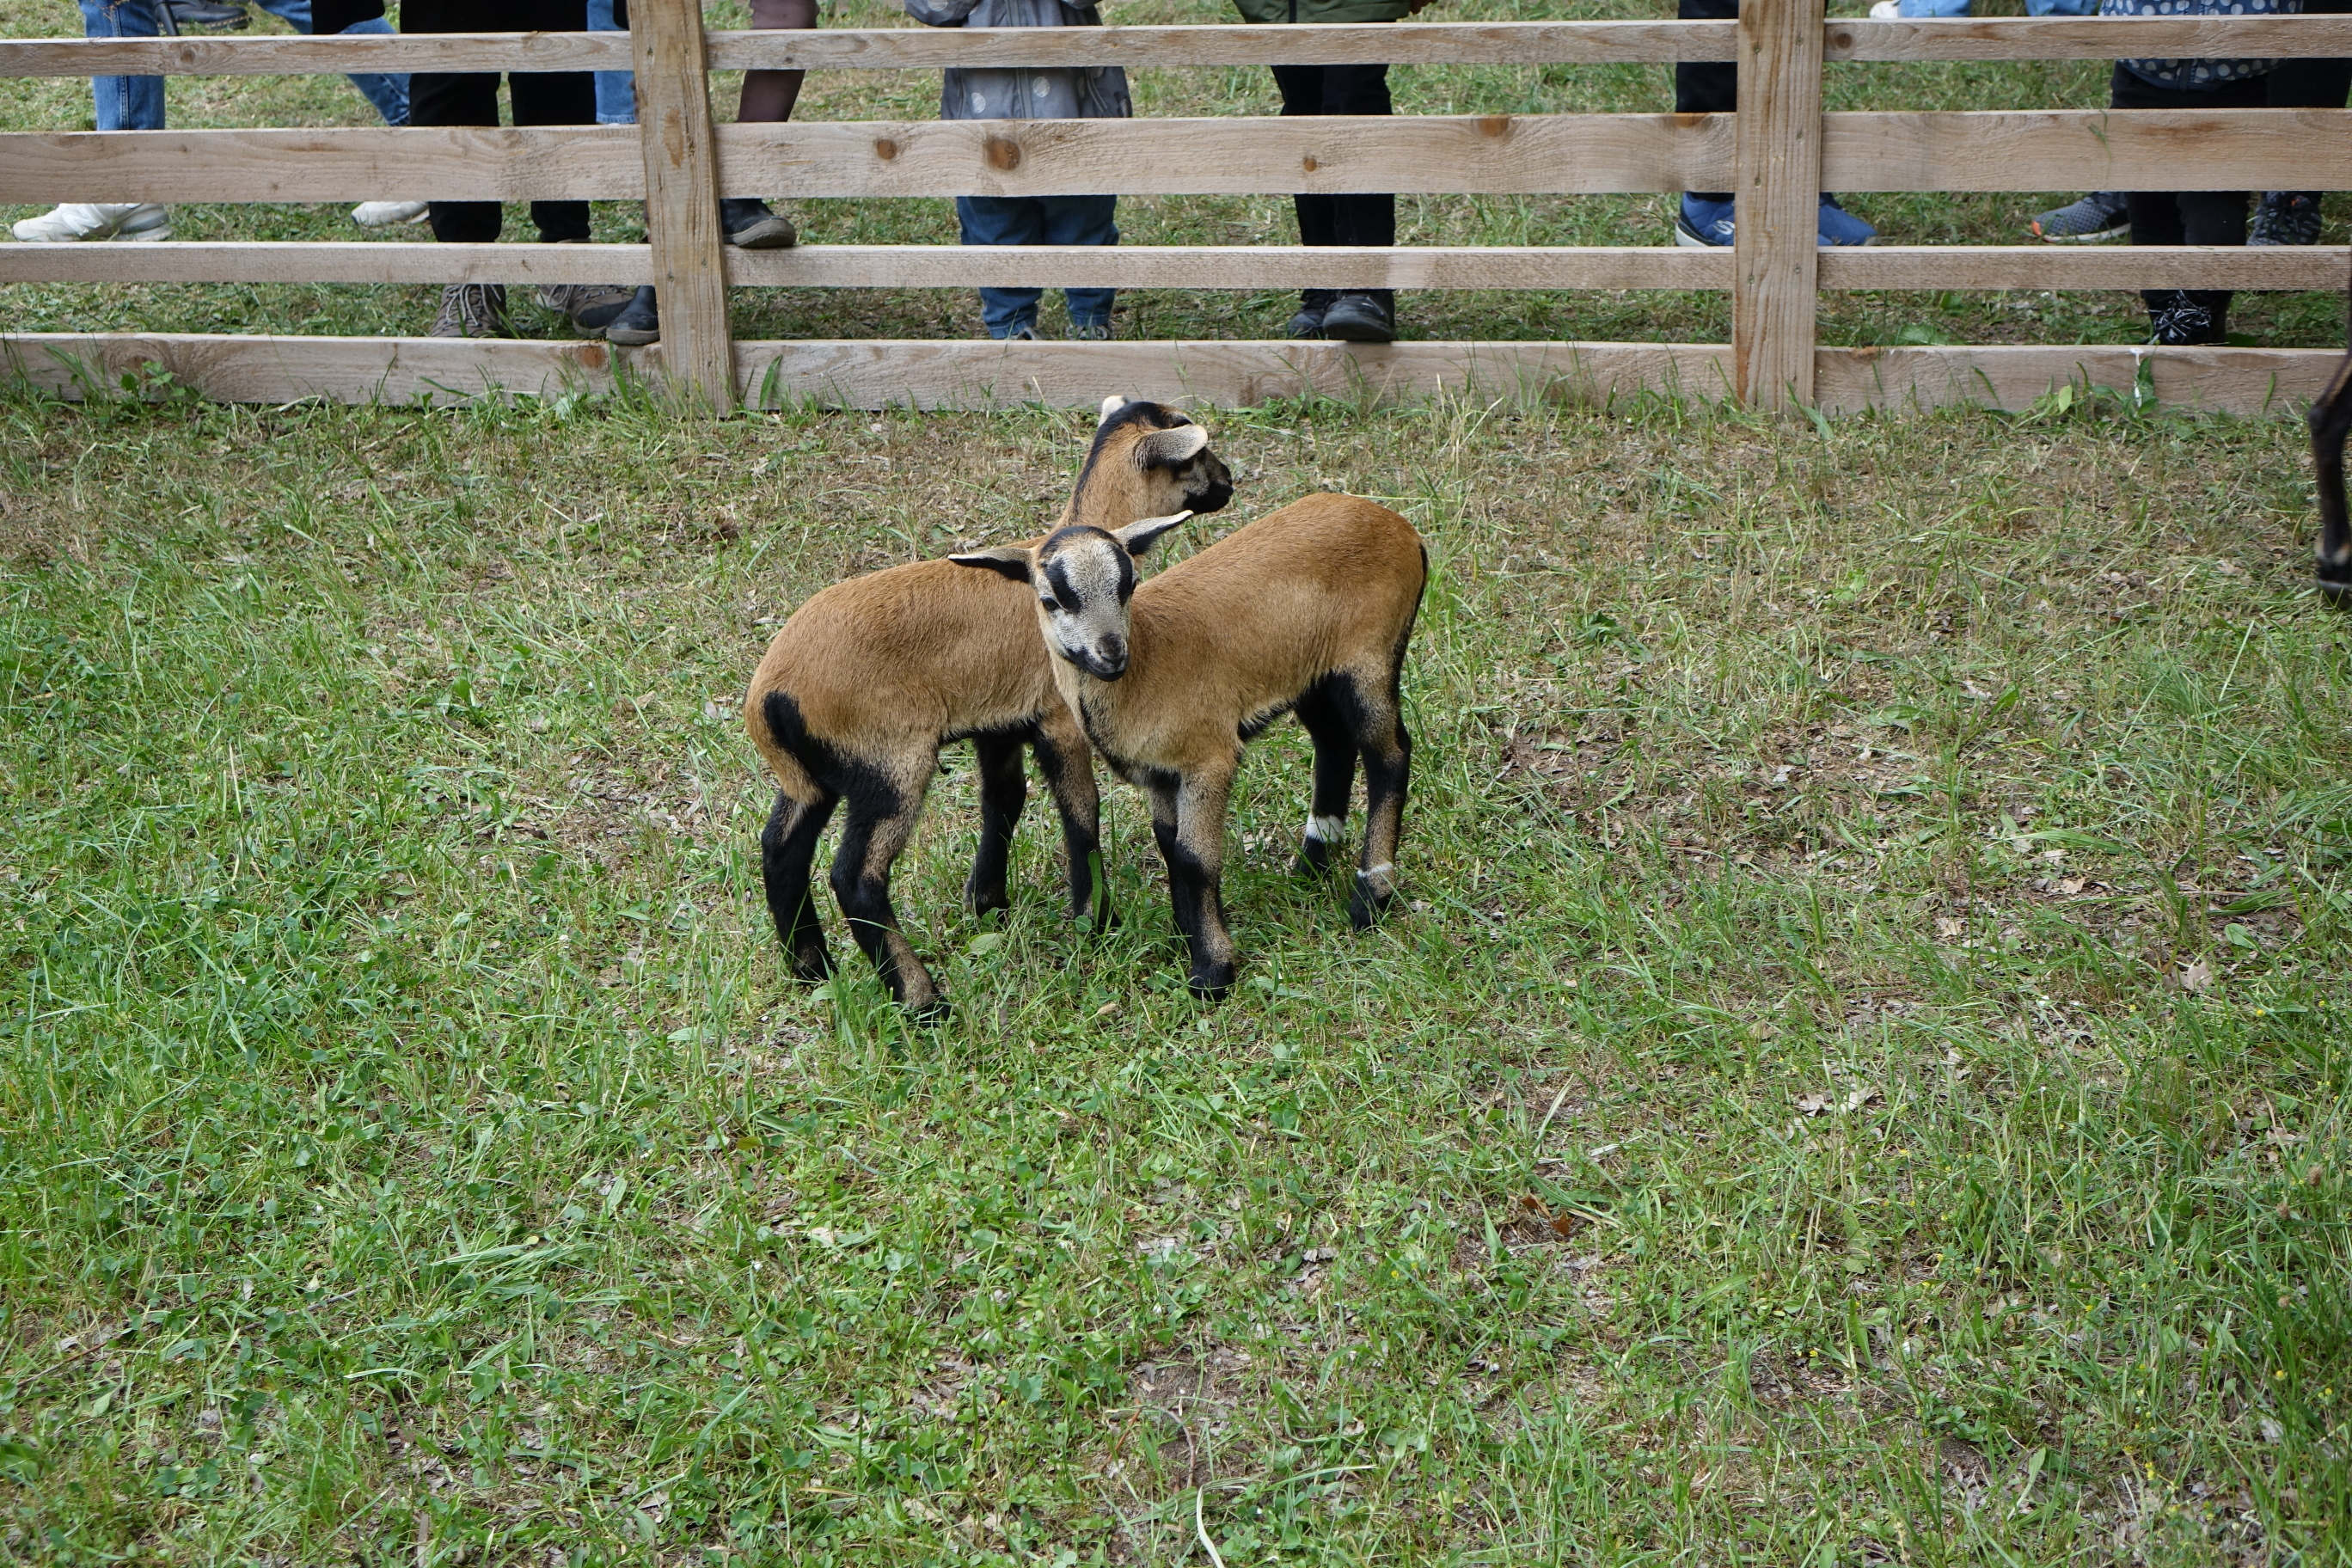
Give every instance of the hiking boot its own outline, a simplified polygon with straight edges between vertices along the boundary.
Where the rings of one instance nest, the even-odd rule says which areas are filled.
[[[429,203],[422,201],[379,201],[360,204],[351,210],[350,218],[358,226],[367,227],[393,226],[422,221],[428,214]]]
[[[2045,242],[2062,244],[2102,243],[2128,235],[2128,214],[2124,192],[2094,191],[2065,206],[2039,214],[2029,225],[2030,232]]]
[[[2151,290],[2144,294],[2151,323],[2151,344],[2166,346],[2190,346],[2225,343],[2228,293],[2218,291]]]
[[[172,234],[167,208],[156,204],[61,204],[49,213],[14,223],[12,231],[18,241],[31,243],[118,240],[146,241],[168,239]]]
[[[604,337],[613,323],[635,300],[635,289],[616,285],[562,284],[538,287],[533,297],[541,307],[562,313],[578,334],[591,339]]]
[[[656,287],[646,284],[635,289],[627,303],[607,323],[604,333],[607,342],[623,346],[642,346],[657,342],[660,336]]]
[[[1392,302],[1381,292],[1342,292],[1323,317],[1320,334],[1325,338],[1363,343],[1387,343],[1395,341],[1395,328]]]
[[[508,319],[507,289],[501,284],[454,284],[446,287],[438,313],[428,335],[436,338],[509,338],[514,336]]]
[[[1115,340],[1111,321],[1070,322],[1066,331],[1066,339],[1071,341],[1092,342],[1109,342]]]
[[[797,231],[792,221],[772,211],[765,202],[751,198],[729,198],[719,201],[721,225],[727,242],[739,247],[755,249],[792,247],[797,242]]]
[[[2322,221],[2319,192],[2264,192],[2260,198],[2250,228],[2246,243],[2250,246],[2311,246],[2319,243]]]

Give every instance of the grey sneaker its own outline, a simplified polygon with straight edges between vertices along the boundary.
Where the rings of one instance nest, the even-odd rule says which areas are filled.
[[[2128,235],[2127,207],[2123,192],[2094,191],[2065,206],[2040,214],[2028,226],[2034,237],[2048,243],[2069,244],[2101,243]]]
[[[1115,338],[1111,322],[1106,321],[1096,322],[1072,322],[1067,328],[1065,333],[1066,340],[1087,342],[1110,342]]]
[[[438,314],[428,335],[437,338],[509,338],[514,336],[508,319],[507,289],[501,284],[446,285]]]
[[[2320,240],[2322,223],[2319,192],[2264,192],[2258,202],[2246,243],[2250,246],[2314,246]]]
[[[536,302],[544,309],[562,313],[576,331],[587,338],[604,338],[612,323],[634,300],[635,289],[616,285],[562,284],[539,287],[535,292]]]

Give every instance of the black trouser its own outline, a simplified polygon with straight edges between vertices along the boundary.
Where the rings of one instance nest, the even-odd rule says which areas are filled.
[[[2280,59],[2268,75],[2268,108],[2344,108],[2352,93],[2352,58]],[[2303,14],[2352,14],[2352,0],[2304,0]]]
[[[2131,243],[2137,246],[2243,246],[2247,232],[2248,193],[2242,191],[2136,192],[2126,192]],[[2194,110],[2262,108],[2270,102],[2270,83],[2264,76],[2228,82],[2208,89],[2188,90],[2161,88],[2147,81],[2118,62],[2113,69],[2110,107],[2120,110],[2189,109]],[[2232,296],[2230,290],[2143,290],[2143,299],[2154,310],[2181,293],[2219,314],[2226,310]]]
[[[1392,108],[1384,65],[1271,67],[1283,100],[1283,116],[1351,115],[1389,115]],[[1302,245],[1310,247],[1395,245],[1395,198],[1392,194],[1299,194],[1293,197]],[[1307,308],[1328,307],[1338,291],[1312,289],[1304,292]],[[1373,293],[1392,305],[1392,290],[1365,290]]]
[[[404,0],[400,26],[405,33],[510,31],[582,31],[585,29],[584,0]],[[498,73],[423,72],[410,79],[412,126],[498,126]],[[516,126],[592,125],[596,121],[592,72],[525,73],[508,75]],[[486,243],[499,237],[503,209],[498,201],[430,202],[430,224],[438,241]],[[533,201],[530,209],[542,241],[584,240],[590,234],[590,208],[586,201]]]
[[[1675,67],[1675,110],[1678,113],[1714,113],[1736,111],[1738,105],[1737,65],[1729,61],[1711,62],[1678,62]],[[1680,19],[1737,19],[1739,0],[1678,0],[1677,15]],[[1732,192],[1693,192],[1688,195],[1700,201],[1731,201]]]

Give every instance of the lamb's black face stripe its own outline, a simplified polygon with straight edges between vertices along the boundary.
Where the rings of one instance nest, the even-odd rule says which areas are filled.
[[[1045,574],[1058,601],[1066,607],[1075,607],[1077,601],[1077,591],[1069,576],[1066,563],[1059,557],[1046,563]]]

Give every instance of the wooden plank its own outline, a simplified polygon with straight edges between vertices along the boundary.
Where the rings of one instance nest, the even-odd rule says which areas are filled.
[[[2344,286],[2348,257],[2345,247],[2071,247],[2036,244],[2009,247],[1874,246],[1864,248],[1830,248],[1820,252],[1820,287],[1843,290],[2225,289],[2336,291]]]
[[[1970,405],[2021,411],[2049,392],[2070,383],[2129,391],[2145,365],[2159,403],[2245,415],[2284,414],[2319,393],[2344,358],[2335,349],[2163,348],[2032,345],[1821,350],[1817,358],[1816,395],[1823,412]]]
[[[1731,288],[1732,252],[1667,247],[1448,247],[804,246],[789,251],[724,251],[727,282],[738,286],[810,288],[1087,287],[1246,289],[1305,289],[1713,290]],[[394,241],[0,245],[0,282],[54,282],[625,283],[653,281],[649,246],[452,245]],[[2028,246],[2006,247],[1877,247],[1820,252],[1819,286],[1837,290],[2121,289],[2160,287],[2336,291],[2350,261],[2346,247],[2154,247]]]
[[[1970,18],[1879,22],[1862,19],[1832,20],[1825,26],[1825,58],[1836,61],[1937,61],[2158,58],[2325,58],[2352,56],[2352,16],[2276,16]]]
[[[735,405],[731,335],[719,210],[718,159],[710,113],[699,0],[637,0],[631,11],[637,104],[642,133],[646,217],[667,361],[677,390],[715,412],[726,412]]]
[[[636,127],[236,130],[0,134],[0,203],[68,201],[347,202],[428,195],[446,200],[619,199],[643,196],[645,174]]]
[[[364,240],[334,242],[188,242],[120,244],[0,245],[0,282],[58,281],[161,283],[177,282],[503,283],[520,285],[574,283],[641,283],[653,281],[651,248],[645,245],[451,244]]]
[[[1735,189],[1735,116],[1626,115],[1221,118],[1120,121],[818,122],[717,127],[719,182],[725,195],[846,197],[1114,193],[1138,195],[1381,191],[1524,194]],[[632,127],[226,131],[0,134],[0,201],[349,201],[425,189],[449,199],[624,198],[644,195],[644,172]],[[2352,110],[2326,110],[1831,113],[1821,139],[1823,188],[1849,191],[2137,189],[2352,189]]]
[[[1738,16],[1738,222],[1734,236],[1733,332],[1734,383],[1743,402],[1766,409],[1811,404],[1816,302],[1817,224],[1822,172],[1822,60],[1814,0],[1743,0]]]
[[[952,67],[1217,66],[1287,64],[1628,63],[1730,58],[1735,24],[1717,21],[1585,21],[1327,26],[1284,35],[1244,25],[1111,26],[1075,29],[901,27],[710,33],[706,45],[711,68],[933,69]],[[608,32],[250,37],[189,36],[171,38],[0,40],[0,76],[322,74],[354,72],[630,69],[634,59],[627,37]]]
[[[722,125],[719,132],[721,187],[731,195],[790,190],[796,196],[891,196],[1329,193],[1365,192],[1522,194],[1729,188],[1735,133],[1729,117],[1617,114],[1550,116],[1239,118],[793,123],[781,126]]]
[[[707,37],[711,68],[931,69],[946,67],[1237,66],[1282,64],[1624,63],[1733,59],[1736,23],[1661,20],[1443,23],[1335,26],[1280,34],[1244,25],[1110,26],[1083,29],[891,28],[713,32]],[[0,40],[0,76],[330,74],[353,72],[632,69],[630,40],[610,32],[435,35]],[[1878,22],[1839,18],[1824,25],[1825,57],[1839,61],[1975,60],[2171,57],[2322,58],[2352,55],[2352,16],[2305,16],[1959,19]]]
[[[1107,385],[1231,406],[1306,392],[1414,399],[1442,389],[1577,403],[1649,390],[1714,399],[1728,392],[1729,345],[1541,342],[1353,344],[1285,342],[999,343],[982,342],[817,341],[739,343],[738,374],[743,391],[846,406],[991,406],[1030,402],[1091,406]],[[0,334],[0,378],[20,380],[68,398],[116,391],[121,376],[151,364],[217,400],[278,404],[311,396],[354,403],[454,402],[482,395],[605,391],[625,373],[657,381],[664,372],[660,347],[619,352],[591,342],[126,334]],[[2128,390],[2145,363],[2160,401],[2243,414],[2279,414],[2316,393],[2342,359],[2336,350],[2031,346],[1817,350],[1816,396],[1825,412],[1967,404],[2022,410],[2053,387],[2075,381]]]
[[[2127,190],[2336,190],[2352,188],[2352,110],[2116,110],[1832,113],[1824,118],[1822,188],[1842,192]]]
[[[123,334],[0,334],[0,379],[13,379],[76,401],[94,391],[114,395],[123,376],[154,368],[215,401],[275,404],[313,397],[345,403],[443,404],[503,393],[549,396],[567,391],[606,391],[614,385],[616,353],[599,342],[127,333]],[[632,363],[649,377],[660,372],[657,350],[632,353]]]

